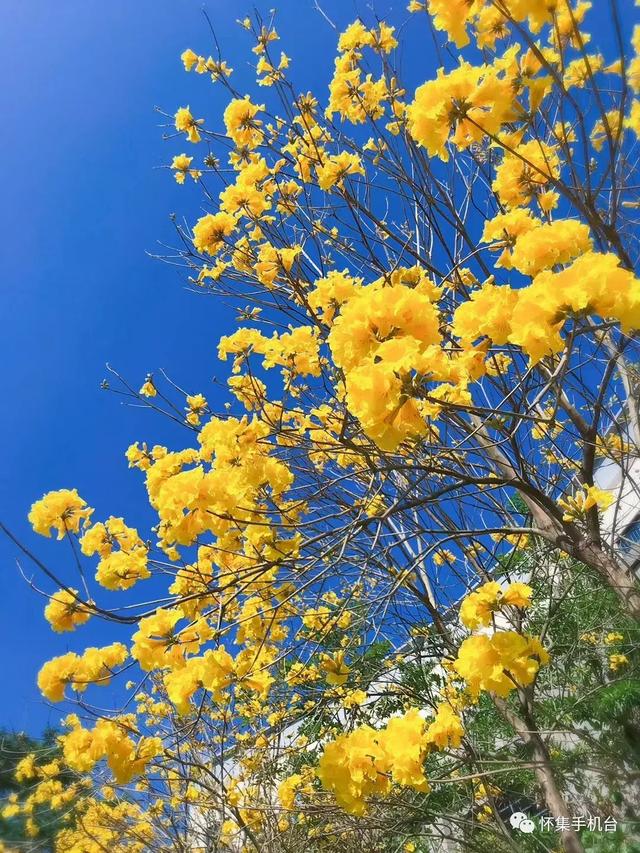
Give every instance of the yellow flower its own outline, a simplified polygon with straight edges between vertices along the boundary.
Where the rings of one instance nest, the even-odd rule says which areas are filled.
[[[240,173],[235,184],[231,184],[220,193],[221,209],[230,214],[240,212],[255,217],[259,217],[272,206],[264,186],[260,184],[269,173],[265,162],[261,158],[260,162],[246,166]]]
[[[248,96],[242,99],[234,99],[227,106],[224,113],[224,120],[227,134],[233,141],[238,148],[254,149],[263,142],[264,135],[262,128],[262,122],[255,118],[257,114],[264,109],[264,105],[253,105]]]
[[[195,120],[190,111],[189,106],[179,108],[175,115],[175,126],[177,130],[186,134],[188,141],[195,143],[199,142],[201,138],[199,131],[199,127],[204,123],[204,119]]]
[[[330,324],[341,305],[354,295],[357,290],[361,287],[362,279],[354,278],[349,275],[348,270],[341,271],[330,271],[326,277],[316,280],[313,288],[310,292],[308,298],[310,307],[318,313],[323,322]]]
[[[459,67],[448,73],[439,68],[436,80],[426,82],[416,90],[414,101],[407,106],[408,129],[414,140],[427,149],[430,156],[436,156],[446,162],[449,156],[446,144],[450,139],[458,149],[463,150],[483,140],[488,134],[492,136],[498,134],[503,124],[513,121],[518,115],[519,110],[514,98],[513,81],[499,64],[491,66],[473,66],[462,60]]]
[[[342,701],[342,706],[346,708],[351,708],[360,706],[366,702],[367,698],[367,693],[363,690],[357,689],[351,691],[345,695]]]
[[[244,406],[249,411],[260,409],[267,398],[267,393],[266,385],[259,379],[251,375],[232,376],[226,381],[231,392]]]
[[[197,54],[191,49],[186,49],[181,55],[181,59],[187,72],[191,71],[194,66],[198,63],[199,58]]]
[[[610,632],[605,636],[604,641],[605,645],[609,645],[621,642],[623,642],[624,638],[623,634],[616,632]]]
[[[520,608],[525,608],[530,606],[533,592],[532,588],[528,585],[520,582],[514,582],[505,590],[502,596],[502,603]]]
[[[598,638],[594,632],[584,632],[580,637],[580,641],[588,643],[592,645],[598,645]]]
[[[83,692],[91,682],[104,686],[109,684],[113,669],[124,662],[128,655],[126,647],[119,642],[102,648],[89,648],[81,655],[71,652],[53,659],[44,664],[38,675],[37,684],[43,695],[52,702],[63,701],[66,685],[72,685],[77,692]]]
[[[455,712],[449,703],[444,702],[437,705],[436,715],[434,719],[428,726],[425,735],[426,743],[439,749],[446,749],[447,747],[456,748],[460,746],[461,740],[464,734],[464,730],[461,719]]]
[[[279,37],[275,29],[270,29],[264,25],[259,33],[256,46],[251,50],[258,55],[264,54],[269,43],[279,39]]]
[[[484,336],[489,337],[494,344],[501,345],[507,343],[511,328],[511,317],[518,299],[518,293],[513,289],[507,286],[496,286],[490,279],[479,289],[472,291],[470,299],[459,306],[454,313],[453,324],[453,332],[465,343],[470,343]]]
[[[364,175],[365,172],[358,154],[352,154],[347,152],[343,152],[337,155],[327,157],[322,165],[317,168],[317,172],[318,184],[321,189],[327,190],[336,185],[342,187],[346,176],[357,174]]]
[[[338,805],[351,814],[362,815],[366,810],[366,800],[375,794],[384,795],[390,790],[391,782],[425,792],[430,789],[422,767],[428,745],[424,736],[424,721],[416,709],[411,709],[401,717],[392,718],[382,730],[376,730],[366,725],[339,737],[326,745],[319,762],[317,774],[324,788],[334,793]]]
[[[528,204],[536,192],[545,190],[551,179],[558,179],[560,171],[560,159],[556,147],[535,140],[517,146],[513,151],[505,151],[502,163],[498,166],[492,188],[498,195],[501,202],[508,207],[515,207]]]
[[[450,40],[454,42],[457,48],[461,48],[469,44],[469,38],[466,27],[473,14],[481,4],[474,0],[428,0],[428,3],[411,3],[408,11],[419,11],[428,4],[428,10],[432,17],[435,29],[446,32]]]
[[[456,557],[451,551],[444,549],[440,549],[434,553],[433,559],[434,565],[441,566],[447,564],[452,564],[456,561]]]
[[[583,491],[576,492],[573,496],[569,496],[565,498],[558,499],[558,505],[564,510],[563,521],[568,522],[574,522],[578,520],[591,509],[595,507],[602,511],[606,510],[610,506],[614,499],[613,492],[603,490],[596,486],[589,486],[585,484],[582,487]]]
[[[499,606],[498,602],[501,592],[500,584],[496,582],[489,582],[482,585],[479,589],[465,597],[460,608],[460,619],[467,628],[474,629],[480,626],[488,626],[491,622],[492,616]]]
[[[232,234],[236,227],[236,220],[234,216],[224,212],[214,214],[208,214],[198,220],[193,229],[193,242],[197,251],[213,255],[217,253],[224,243],[224,239]]]
[[[30,753],[19,761],[15,770],[15,777],[18,782],[28,781],[36,777],[36,769],[35,755]]]
[[[138,393],[143,396],[151,398],[155,397],[157,394],[157,390],[155,386],[151,377],[147,377],[146,381],[142,385]]]
[[[98,583],[106,589],[115,590],[125,590],[130,588],[139,580],[149,578],[151,574],[148,568],[147,548],[142,545],[129,552],[123,550],[117,551],[102,559],[98,565],[95,577]]]
[[[282,781],[278,787],[278,797],[282,808],[289,810],[293,808],[296,794],[303,781],[303,777],[297,773],[289,776]]]
[[[544,269],[567,263],[582,254],[592,249],[588,226],[575,220],[561,220],[546,224],[535,218],[526,210],[515,208],[507,213],[498,215],[492,220],[486,222],[482,238],[483,242],[498,241],[492,248],[502,248],[503,251],[495,266],[516,270],[533,277]]]
[[[363,123],[368,119],[378,119],[384,114],[385,108],[383,102],[388,99],[390,94],[384,76],[375,81],[370,73],[363,79],[358,63],[358,53],[346,53],[336,58],[334,74],[329,87],[329,101],[325,114],[330,120],[335,112],[343,119],[355,124]]]
[[[325,673],[325,677],[328,684],[338,686],[342,685],[347,681],[350,668],[344,663],[344,652],[338,652],[331,657],[327,655],[324,656],[320,664],[321,668]]]
[[[388,54],[398,46],[398,42],[394,35],[395,28],[383,22],[381,22],[377,31],[373,28],[370,32],[371,38],[371,47],[384,53]]]
[[[281,275],[283,273],[290,273],[294,262],[301,252],[301,248],[297,246],[285,248],[277,248],[268,243],[265,243],[260,246],[258,253],[258,260],[255,266],[255,272],[259,281],[267,287],[270,288]]]
[[[477,590],[465,597],[460,608],[460,618],[464,625],[472,630],[482,626],[490,626],[493,614],[504,605],[508,605],[525,608],[531,605],[532,588],[521,582],[512,583],[504,591],[497,582],[489,582],[480,586]]]
[[[604,58],[600,55],[592,55],[582,56],[568,63],[564,70],[563,79],[564,85],[566,89],[574,87],[583,88],[588,84],[591,77],[603,68],[604,64]]]
[[[539,192],[536,197],[537,204],[544,213],[550,213],[557,205],[559,201],[559,194],[553,190],[549,190],[544,192]]]
[[[417,287],[399,283],[393,286],[385,286],[381,281],[359,289],[343,306],[330,332],[329,342],[334,362],[345,371],[347,382],[347,398],[350,411],[358,418],[366,434],[382,448],[394,450],[405,438],[427,434],[429,429],[416,401],[406,395],[403,378],[410,378],[412,370],[422,369],[425,373],[434,373],[438,366],[432,362],[441,357],[441,350],[433,346],[440,342],[438,315],[432,301],[432,287],[423,281]]]
[[[54,631],[59,633],[73,630],[79,625],[86,623],[91,615],[91,610],[84,605],[78,598],[78,590],[69,588],[69,590],[60,590],[52,596],[44,611],[44,615]]]
[[[492,692],[505,697],[517,686],[526,686],[532,682],[536,675],[540,666],[548,663],[550,657],[537,638],[523,635],[510,631],[495,633],[492,638],[485,635],[470,636],[462,644],[452,668],[465,680],[472,695],[476,696],[482,691]]]
[[[208,404],[206,398],[201,394],[194,395],[186,395],[187,411],[186,420],[191,424],[195,426],[199,425],[201,416],[208,409]]]
[[[169,609],[159,608],[153,615],[139,620],[138,629],[133,635],[132,640],[131,655],[140,665],[144,671],[151,671],[156,668],[162,669],[170,667],[174,664],[181,664],[187,649],[179,642],[178,633],[174,631],[176,624],[183,616],[177,608]]]
[[[171,167],[174,171],[174,177],[177,183],[184,184],[187,173],[195,181],[199,180],[203,172],[194,169],[190,169],[190,165],[194,157],[187,156],[186,154],[181,154],[173,157]]]
[[[43,498],[33,504],[28,517],[34,531],[46,537],[50,537],[52,528],[56,530],[58,540],[62,539],[67,532],[78,533],[81,524],[87,522],[93,511],[78,494],[77,490],[62,489],[45,494]]]
[[[517,239],[510,260],[510,266],[527,275],[534,276],[543,270],[567,263],[592,249],[589,226],[574,220],[559,220],[552,223],[540,225]]]
[[[609,667],[612,671],[616,671],[620,668],[624,666],[629,662],[627,657],[623,654],[612,654],[609,658]]]
[[[347,27],[347,29],[339,36],[338,49],[341,52],[349,52],[358,50],[365,46],[371,46],[373,39],[372,31],[368,30],[361,21],[355,21]]]
[[[91,556],[97,553],[101,558],[96,571],[96,579],[105,589],[124,590],[131,588],[138,580],[150,577],[147,547],[135,529],[127,526],[122,518],[110,517],[104,524],[98,523],[89,528],[81,539],[81,553]]]

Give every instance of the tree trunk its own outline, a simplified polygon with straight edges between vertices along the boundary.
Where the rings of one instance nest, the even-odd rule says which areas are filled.
[[[584,546],[576,546],[573,555],[582,562],[596,570],[605,582],[614,590],[621,600],[624,610],[636,619],[640,621],[640,591],[637,585],[635,576],[631,570],[622,565],[614,558],[610,556],[597,546],[592,544],[588,544]]]
[[[503,699],[494,696],[493,701],[497,709],[502,716],[512,727],[524,742],[531,747],[535,764],[535,774],[543,793],[545,801],[551,815],[555,818],[565,819],[571,827],[571,814],[555,779],[548,750],[532,719],[526,721],[513,711]],[[564,850],[568,853],[585,853],[584,848],[578,835],[574,830],[569,828],[560,833]]]
[[[554,517],[544,505],[544,495],[534,498],[505,455],[493,445],[480,420],[472,416],[471,421],[475,427],[477,440],[502,476],[517,489],[530,512],[538,535],[573,557],[596,571],[606,584],[612,588],[620,599],[624,610],[635,619],[640,620],[640,590],[634,573],[607,553],[598,545],[586,539],[579,540],[575,535],[570,535],[559,519]]]

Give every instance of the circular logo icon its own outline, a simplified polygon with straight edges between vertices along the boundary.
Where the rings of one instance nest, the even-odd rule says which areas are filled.
[[[510,823],[513,828],[520,828],[522,822],[527,820],[526,814],[522,812],[513,812],[510,817]]]

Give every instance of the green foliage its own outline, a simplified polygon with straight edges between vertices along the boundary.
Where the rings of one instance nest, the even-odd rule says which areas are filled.
[[[60,748],[57,742],[57,732],[49,727],[39,739],[21,732],[17,733],[0,729],[0,795],[5,802],[8,796],[16,795],[21,802],[31,793],[35,781],[18,781],[15,777],[15,770],[20,761],[33,752],[39,765],[53,761],[60,756]],[[10,845],[17,844],[21,851],[46,851],[53,850],[53,839],[62,826],[62,815],[54,812],[45,805],[35,805],[32,816],[40,831],[36,838],[30,838],[25,829],[25,820],[23,814],[5,818],[0,815],[0,840]],[[57,777],[64,786],[71,784],[71,774],[63,772]]]

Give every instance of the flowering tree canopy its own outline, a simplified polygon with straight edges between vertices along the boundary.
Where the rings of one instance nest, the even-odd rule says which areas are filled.
[[[110,620],[120,631],[111,645],[56,655],[42,666],[37,683],[48,701],[72,703],[60,741],[60,767],[74,779],[64,786],[30,755],[17,770],[33,790],[7,807],[25,816],[34,839],[33,803],[51,801],[67,812],[55,851],[380,851],[595,849],[576,815],[606,811],[624,823],[638,795],[638,588],[628,536],[640,485],[638,238],[640,99],[640,25],[629,42],[616,0],[600,5],[598,31],[589,30],[590,3],[554,0],[413,0],[397,21],[357,20],[340,33],[328,92],[298,91],[294,58],[281,51],[275,21],[256,15],[241,22],[252,44],[256,86],[251,93],[235,87],[232,57],[216,43],[184,51],[185,100],[168,118],[174,181],[201,188],[201,205],[176,226],[176,256],[191,287],[236,307],[238,324],[216,342],[227,375],[224,406],[215,412],[202,388],[185,390],[165,374],[150,373],[140,388],[115,370],[108,385],[131,402],[148,406],[176,423],[175,445],[165,448],[144,435],[125,454],[155,519],[151,530],[91,508],[75,489],[51,491],[33,504],[29,517],[36,533],[70,540],[69,563],[58,572],[41,565],[51,585],[45,616],[55,633],[79,630],[90,620]],[[411,87],[401,77],[403,37],[414,28],[438,44],[438,71]],[[520,803],[557,821],[558,831],[515,837],[507,819]],[[212,82],[227,95],[223,115],[190,108]],[[632,828],[613,842],[615,851],[637,838]]]

